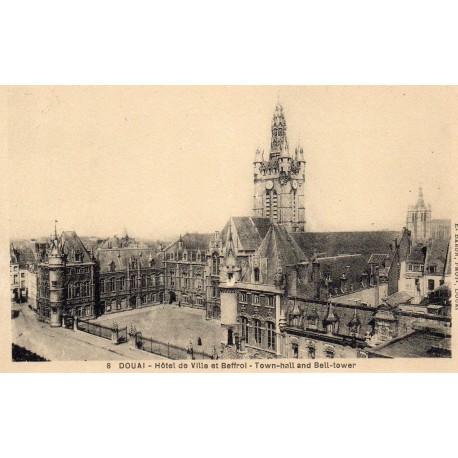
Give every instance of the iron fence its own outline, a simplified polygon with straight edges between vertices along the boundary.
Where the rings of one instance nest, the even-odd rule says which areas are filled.
[[[189,358],[196,359],[213,359],[213,356],[204,352],[182,347],[168,343],[158,341],[151,338],[145,337],[140,334],[137,334],[136,339],[136,345],[139,349],[174,360],[189,359]]]
[[[116,342],[120,343],[128,341],[127,327],[123,328],[110,327],[99,324],[81,320],[77,320],[77,329],[81,331],[89,333],[96,336],[111,340],[113,339],[113,333],[116,333]]]

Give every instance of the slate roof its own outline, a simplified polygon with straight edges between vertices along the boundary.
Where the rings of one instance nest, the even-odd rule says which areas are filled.
[[[426,269],[432,266],[436,266],[436,273],[442,275],[445,273],[449,248],[450,241],[442,239],[433,239],[428,243],[427,248],[425,263],[425,269]]]
[[[387,254],[378,254],[372,253],[368,261],[369,265],[370,264],[384,265],[387,260],[389,259],[389,255]]]
[[[316,253],[326,253],[327,256],[335,256],[339,254],[360,254],[364,256],[368,259],[372,253],[386,253],[390,252],[390,246],[396,238],[400,239],[402,233],[394,231],[372,231],[370,232],[315,232],[293,233],[292,235],[300,247],[308,257],[312,257]]]
[[[75,262],[75,255],[78,249],[83,255],[82,262],[87,262],[91,260],[90,254],[78,236],[75,231],[64,231],[61,236],[61,240],[64,246],[63,250],[66,255],[69,262]]]
[[[410,303],[410,302],[413,298],[412,296],[405,292],[401,291],[391,294],[392,295],[386,297],[384,300],[387,304],[393,307],[395,307],[401,304]]]
[[[30,264],[35,264],[37,260],[33,250],[30,242],[21,243],[16,245],[11,244],[10,249],[11,263],[18,263],[20,268],[26,268]]]
[[[150,267],[150,261],[154,260],[154,265],[158,265],[151,250],[126,249],[110,249],[112,250],[103,249],[97,250],[96,257],[100,265],[100,271],[103,273],[110,272],[111,263],[114,262],[116,271],[127,270],[130,261],[136,260],[141,268],[145,268]],[[132,265],[129,269],[133,269]]]
[[[273,284],[276,276],[277,266],[281,266],[285,273],[287,265],[294,265],[301,262],[307,261],[306,257],[295,241],[283,226],[273,223],[270,227],[259,248],[258,253],[260,258],[267,258],[267,271],[264,275],[263,283]]]
[[[180,237],[182,239],[184,249],[191,250],[199,250],[205,252],[208,250],[211,239],[214,237],[214,233],[187,233]],[[166,251],[178,250],[178,245],[180,238],[166,248]]]
[[[350,324],[354,323],[355,319],[360,322],[360,328],[359,337],[363,337],[367,331],[372,332],[373,319],[377,309],[357,306],[347,306],[339,303],[335,303],[332,308],[333,322],[336,321],[339,323],[337,335],[351,336]],[[324,302],[297,301],[297,306],[301,312],[303,321],[302,328],[305,329],[310,328],[308,321],[310,319],[318,318],[317,327],[317,331],[324,332],[326,323],[329,313],[329,304]],[[292,313],[294,306],[294,300],[288,300],[287,313]]]
[[[254,251],[258,249],[272,224],[269,218],[257,217],[232,217],[225,226],[222,232],[222,238],[225,242],[227,238],[227,233],[231,219],[233,221],[240,244],[237,248],[248,251]]]
[[[389,343],[382,348],[371,351],[372,354],[378,355],[390,358],[421,358],[437,356],[450,356],[451,342],[450,337],[435,333],[422,331],[415,331],[413,333]]]
[[[412,247],[410,252],[407,256],[407,261],[411,262],[420,263],[424,263],[425,257],[425,249],[424,245],[420,244],[413,246]]]
[[[329,274],[331,281],[330,285],[333,296],[336,294],[336,289],[339,290],[339,294],[341,294],[340,288],[342,279],[346,280],[345,283],[345,292],[352,292],[351,285],[353,288],[353,292],[363,288],[362,279],[366,277],[366,286],[368,286],[369,277],[368,276],[369,267],[364,256],[360,254],[356,254],[354,255],[344,255],[332,257],[316,258],[313,262],[320,265],[320,269],[321,279],[324,280]]]

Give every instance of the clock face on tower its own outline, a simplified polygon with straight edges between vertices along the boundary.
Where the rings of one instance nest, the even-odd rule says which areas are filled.
[[[292,187],[295,191],[296,190],[298,185],[296,180],[293,180],[292,183]]]
[[[273,182],[272,180],[268,180],[265,185],[267,190],[271,190],[273,187]]]

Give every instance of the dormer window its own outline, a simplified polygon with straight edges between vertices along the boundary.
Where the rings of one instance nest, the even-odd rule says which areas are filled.
[[[75,252],[75,261],[78,262],[82,262],[83,260],[83,252],[82,254],[81,250],[77,249]]]
[[[259,282],[260,280],[260,270],[257,266],[255,269],[254,267],[254,280],[255,282]]]
[[[110,272],[115,272],[116,268],[116,266],[113,260],[110,264],[109,269],[110,267]]]

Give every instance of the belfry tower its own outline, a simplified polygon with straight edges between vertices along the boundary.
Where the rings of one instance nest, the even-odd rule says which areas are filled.
[[[424,242],[431,238],[431,205],[426,205],[424,200],[422,188],[420,186],[417,204],[413,205],[409,205],[407,213],[407,220],[406,225],[407,229],[411,231],[413,242]]]
[[[287,127],[282,105],[277,103],[273,116],[271,126],[272,137],[270,151],[268,159],[264,160],[264,152],[258,148],[255,153],[254,164],[254,199],[253,210],[254,216],[270,218],[274,222],[281,224],[290,232],[305,232],[305,216],[304,195],[305,173],[305,162],[303,148],[299,146],[295,147],[294,155],[290,154],[287,136]]]

